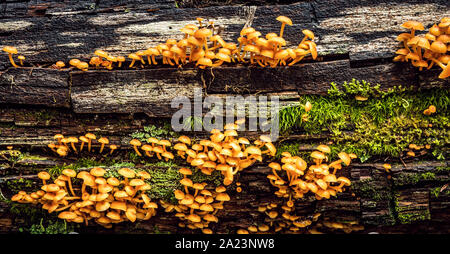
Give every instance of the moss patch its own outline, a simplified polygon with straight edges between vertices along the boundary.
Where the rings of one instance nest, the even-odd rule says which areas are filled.
[[[341,90],[334,83],[329,90],[328,96],[311,95],[303,96],[300,100],[301,105],[309,101],[312,105],[308,121],[303,121],[302,116],[305,112],[303,106],[294,106],[282,109],[279,114],[280,124],[280,130],[283,135],[288,135],[293,132],[305,132],[309,134],[331,133],[329,140],[336,149],[356,153],[362,162],[377,155],[398,157],[409,144],[424,145],[429,144],[432,148],[431,152],[437,159],[445,159],[446,153],[443,148],[450,142],[450,121],[447,112],[450,100],[448,89],[440,89],[426,90],[419,92],[406,89],[400,87],[386,91],[380,91],[378,85],[372,86],[367,82],[354,80],[344,84]],[[437,112],[430,116],[425,116],[422,111],[431,105],[436,106]],[[365,102],[355,99],[356,95],[366,97]]]

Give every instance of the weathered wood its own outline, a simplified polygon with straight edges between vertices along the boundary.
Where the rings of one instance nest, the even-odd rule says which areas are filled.
[[[69,97],[70,90],[69,85],[69,78],[68,71],[60,71],[48,69],[30,68],[10,68],[5,71],[0,73],[0,104],[18,104],[43,105],[53,107],[69,107],[70,100]]]
[[[395,192],[388,189],[393,187],[387,178],[387,174],[378,169],[382,168],[382,164],[361,164],[355,163],[348,167],[344,168],[340,174],[349,177],[353,184],[347,191],[338,194],[338,197],[327,200],[315,201],[314,199],[306,198],[297,202],[296,207],[297,214],[301,216],[308,216],[315,213],[321,213],[324,219],[335,221],[356,221],[361,225],[365,226],[365,232],[376,229],[376,227],[411,222],[403,220],[408,217],[412,220],[435,222],[441,221],[447,218],[445,213],[430,213],[431,206],[436,211],[442,211],[450,208],[450,204],[445,195],[439,199],[435,198],[431,204],[429,188],[413,187],[400,189]],[[238,194],[234,189],[234,185],[230,186],[227,191],[233,199],[225,204],[225,209],[218,213],[220,223],[212,227],[217,233],[233,233],[239,228],[265,222],[265,215],[256,211],[259,205],[281,202],[273,193],[275,189],[268,183],[266,176],[271,171],[268,167],[254,166],[243,171],[236,180],[242,183],[243,191]],[[151,230],[155,225],[161,230],[165,230],[175,233],[190,232],[176,227],[177,219],[171,214],[167,214],[160,208],[156,217],[149,221],[139,223],[137,227],[142,230]],[[446,163],[426,162],[421,165],[413,163],[408,163],[405,168],[422,172],[425,167],[430,170],[434,170],[440,166],[446,166]],[[114,232],[126,231],[130,224],[125,223],[115,226]],[[7,220],[10,215],[7,211],[0,212],[0,219]],[[374,190],[383,190],[387,192],[372,196]],[[0,184],[12,178],[9,176],[0,178]],[[16,231],[19,224],[9,227],[11,231]],[[24,178],[33,179],[34,175],[28,175]],[[45,164],[41,162],[40,167],[45,168]],[[446,172],[447,182],[450,174]],[[432,186],[439,186],[438,182]],[[240,218],[239,222],[235,218]]]
[[[73,71],[60,71],[44,68],[11,68],[0,74],[0,104],[10,103],[17,104],[42,105],[54,107],[69,107],[69,100],[75,113],[133,113],[144,112],[151,116],[158,117],[170,117],[178,108],[172,109],[170,105],[173,98],[184,96],[192,100],[195,88],[202,89],[203,95],[224,93],[234,94],[271,93],[285,91],[297,91],[299,95],[308,94],[316,94],[325,95],[330,87],[330,74],[334,74],[332,81],[339,85],[354,78],[367,81],[373,84],[380,84],[380,90],[387,90],[396,86],[410,86],[419,88],[445,87],[449,85],[449,80],[442,80],[437,78],[439,70],[424,71],[420,72],[405,64],[399,63],[393,63],[364,67],[351,67],[348,59],[328,62],[307,63],[290,67],[267,68],[242,66],[216,68],[203,70],[191,68],[178,69],[174,68],[158,68],[152,69],[108,71],[104,70],[90,70],[85,72]]]
[[[170,104],[172,100],[176,97],[186,96],[188,98],[193,98],[195,88],[202,88],[195,79],[196,73],[192,70],[156,69],[152,70],[103,72],[77,72],[72,74],[72,89],[71,94],[73,109],[75,113],[129,113],[144,112],[149,115],[158,117],[163,116],[170,117],[177,109],[171,109]]]
[[[195,22],[195,17],[204,17],[224,27],[223,37],[228,40],[236,40],[239,32],[245,24],[254,26],[263,33],[278,31],[280,24],[274,19],[280,15],[286,15],[292,18],[294,25],[286,29],[285,36],[289,46],[298,43],[302,38],[301,29],[311,29],[316,33],[319,55],[349,55],[352,61],[370,60],[378,58],[389,58],[393,56],[397,45],[394,37],[402,31],[400,24],[408,19],[420,20],[427,27],[437,22],[439,18],[450,14],[447,0],[436,0],[426,3],[414,1],[387,2],[374,6],[371,1],[335,1],[317,0],[278,6],[225,6],[196,9],[156,8],[150,12],[138,2],[125,3],[125,9],[105,6],[109,12],[102,12],[102,4],[96,9],[89,0],[72,6],[52,4],[45,10],[45,15],[18,18],[13,17],[0,20],[0,31],[4,45],[17,45],[19,52],[27,56],[29,62],[45,62],[50,63],[71,58],[79,58],[86,59],[91,56],[95,49],[101,48],[113,54],[125,55],[164,41],[168,38],[181,38],[182,34],[178,30],[185,24]],[[0,56],[1,68],[5,68],[6,56]],[[18,8],[17,12],[25,12],[26,6]],[[53,15],[59,18],[52,19]]]

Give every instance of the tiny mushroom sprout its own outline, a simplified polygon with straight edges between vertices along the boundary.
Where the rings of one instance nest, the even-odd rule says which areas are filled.
[[[105,137],[102,137],[98,139],[98,142],[101,143],[101,147],[99,151],[99,153],[102,153],[105,145],[108,144],[109,144],[109,139]]]
[[[138,147],[139,147],[143,144],[137,139],[132,139],[130,142],[130,143],[133,147],[135,151],[138,156],[142,156],[142,155],[139,150]]]
[[[25,60],[25,56],[21,55],[19,55],[18,58],[20,62],[20,65],[23,66],[23,61]]]
[[[3,49],[4,52],[8,53],[9,59],[11,64],[15,67],[19,67],[14,61],[12,57],[13,54],[18,54],[18,52],[16,48],[12,46],[4,46]]]
[[[84,135],[88,140],[88,151],[90,152],[91,150],[92,140],[96,140],[96,135],[92,133],[87,133]]]
[[[58,61],[55,63],[55,67],[58,69],[63,69],[61,68],[65,67],[65,63],[62,61]]]
[[[291,19],[285,16],[278,16],[276,19],[280,22],[282,23],[279,35],[279,37],[283,37],[284,28],[286,24],[290,26],[294,25],[293,24]]]

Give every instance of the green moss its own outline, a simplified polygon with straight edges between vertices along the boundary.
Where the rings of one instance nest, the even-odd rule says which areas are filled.
[[[433,172],[427,172],[425,173],[421,173],[407,174],[405,173],[398,177],[393,178],[393,182],[394,186],[414,185],[420,182],[425,181],[437,181],[438,179],[435,173]]]
[[[14,193],[16,193],[22,190],[31,189],[29,188],[33,187],[33,181],[29,179],[21,178],[18,179],[5,181],[7,182],[6,183],[8,190]]]
[[[370,179],[366,179],[364,180],[352,182],[351,188],[352,190],[358,197],[365,198],[376,201],[389,200],[393,198],[392,194],[390,190],[387,190],[383,187],[381,187],[377,188],[378,185],[374,183],[374,181]]]
[[[153,164],[154,168],[148,171],[151,177],[148,181],[152,188],[148,192],[149,196],[153,199],[162,199],[176,204],[176,200],[173,193],[176,189],[180,189],[182,185],[178,182],[182,179],[182,175],[178,171],[179,168],[174,164],[172,164],[165,162],[161,162]],[[145,166],[150,166],[149,164]]]
[[[430,218],[430,212],[427,210],[423,210],[425,211],[416,211],[408,213],[404,213],[404,212],[398,214],[398,222],[402,224],[409,224],[416,221],[420,221],[429,220]]]
[[[387,156],[398,157],[409,144],[423,145],[428,144],[432,147],[431,154],[440,159],[445,159],[446,155],[444,148],[450,141],[450,124],[449,115],[446,114],[450,101],[448,89],[425,90],[420,92],[399,88],[392,89],[387,91],[380,91],[378,85],[372,86],[365,81],[359,82],[354,80],[344,84],[342,89],[338,89],[336,84],[332,84],[328,96],[311,95],[303,96],[300,100],[300,104],[304,105],[308,100],[312,105],[312,109],[308,114],[310,119],[306,122],[302,120],[302,116],[305,112],[303,106],[291,106],[279,111],[280,130],[283,135],[289,135],[292,131],[304,132],[311,134],[329,133],[329,142],[333,143],[336,150],[356,153],[362,162],[374,156]],[[436,105],[437,113],[431,116],[425,116],[422,111],[430,105]],[[367,101],[359,101],[355,99],[355,95],[361,95],[367,97]]]
[[[138,131],[131,134],[131,137],[139,140],[143,142],[144,142],[149,138],[151,137],[162,138],[177,137],[177,133],[173,131],[171,127],[170,122],[163,122],[157,125],[149,125],[144,127],[142,131]]]
[[[29,232],[31,234],[67,234],[71,232],[74,232],[76,227],[73,223],[68,223],[64,220],[49,220],[45,223],[44,224],[43,219],[42,218],[39,224],[34,224],[30,227]]]

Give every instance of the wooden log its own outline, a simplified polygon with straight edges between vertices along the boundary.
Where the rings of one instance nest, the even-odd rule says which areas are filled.
[[[317,0],[288,5],[272,6],[225,6],[196,9],[158,8],[151,12],[139,6],[139,2],[124,3],[128,11],[112,6],[105,6],[108,12],[102,12],[101,4],[96,9],[89,0],[74,5],[60,4],[50,4],[43,16],[22,17],[8,16],[0,21],[0,33],[5,45],[16,45],[21,53],[27,56],[28,61],[33,63],[51,63],[72,58],[88,59],[96,49],[101,48],[113,54],[127,55],[132,52],[163,42],[169,37],[178,39],[183,36],[179,30],[184,24],[195,22],[195,17],[204,17],[224,27],[223,37],[227,40],[236,40],[239,32],[244,25],[254,26],[263,33],[279,31],[280,24],[274,19],[280,15],[290,16],[295,25],[286,29],[285,36],[289,47],[301,41],[301,29],[310,29],[316,32],[319,55],[350,55],[351,61],[361,61],[393,57],[397,44],[394,36],[403,31],[400,27],[401,23],[409,19],[420,20],[427,27],[437,22],[439,18],[449,14],[448,3],[444,0],[434,0],[423,4],[414,1],[402,2],[388,2],[373,6],[372,1],[335,1]],[[3,13],[19,12],[23,14],[28,6],[23,6]],[[0,58],[1,69],[6,67],[7,57],[3,54]],[[51,19],[56,15],[58,19]]]
[[[43,105],[53,107],[69,107],[70,100],[69,95],[68,71],[59,71],[50,69],[30,68],[10,68],[4,72],[0,72],[0,104],[16,104]]]
[[[445,220],[447,215],[440,213],[430,213],[430,196],[427,188],[417,187],[402,189],[392,192],[388,190],[394,186],[386,179],[387,175],[380,170],[382,164],[361,164],[355,163],[348,167],[344,168],[340,174],[348,176],[352,180],[352,185],[347,191],[338,194],[337,198],[326,200],[317,201],[311,198],[306,198],[297,202],[296,207],[297,214],[301,216],[308,216],[315,213],[322,213],[321,218],[333,221],[356,221],[361,225],[365,226],[366,230],[372,230],[383,225],[387,226],[426,220],[431,222]],[[236,180],[240,182],[243,189],[241,193],[234,192],[234,185],[230,186],[227,191],[233,199],[225,204],[225,209],[218,213],[220,223],[212,227],[216,233],[233,233],[239,228],[265,222],[265,215],[257,211],[258,206],[281,201],[272,193],[276,190],[268,183],[266,175],[270,173],[270,169],[262,166],[254,166],[241,173]],[[137,227],[141,230],[150,230],[156,226],[161,230],[169,231],[173,233],[186,233],[191,231],[181,229],[176,227],[177,221],[173,214],[163,212],[160,208],[156,217],[148,221],[139,223]],[[429,169],[435,170],[439,167],[447,165],[446,163],[425,162],[421,164],[412,163],[406,165],[407,168],[421,171],[427,164]],[[450,208],[449,200],[441,197],[441,199],[433,199],[433,208],[437,211],[442,211]],[[116,226],[113,230],[117,233],[121,230],[128,231],[130,224],[124,223]],[[10,180],[18,179],[14,176],[0,177],[0,184]],[[0,211],[0,219],[6,220],[10,215],[8,211]],[[45,168],[48,161],[36,161],[40,166]],[[25,175],[24,178],[38,180],[35,175]],[[8,228],[12,231],[16,231],[20,223]],[[376,190],[383,190],[388,192],[373,192]],[[411,214],[417,214],[416,218],[411,216]],[[448,182],[449,176],[448,171],[446,175]],[[235,221],[238,216],[241,220]],[[405,221],[407,217],[412,220]]]

